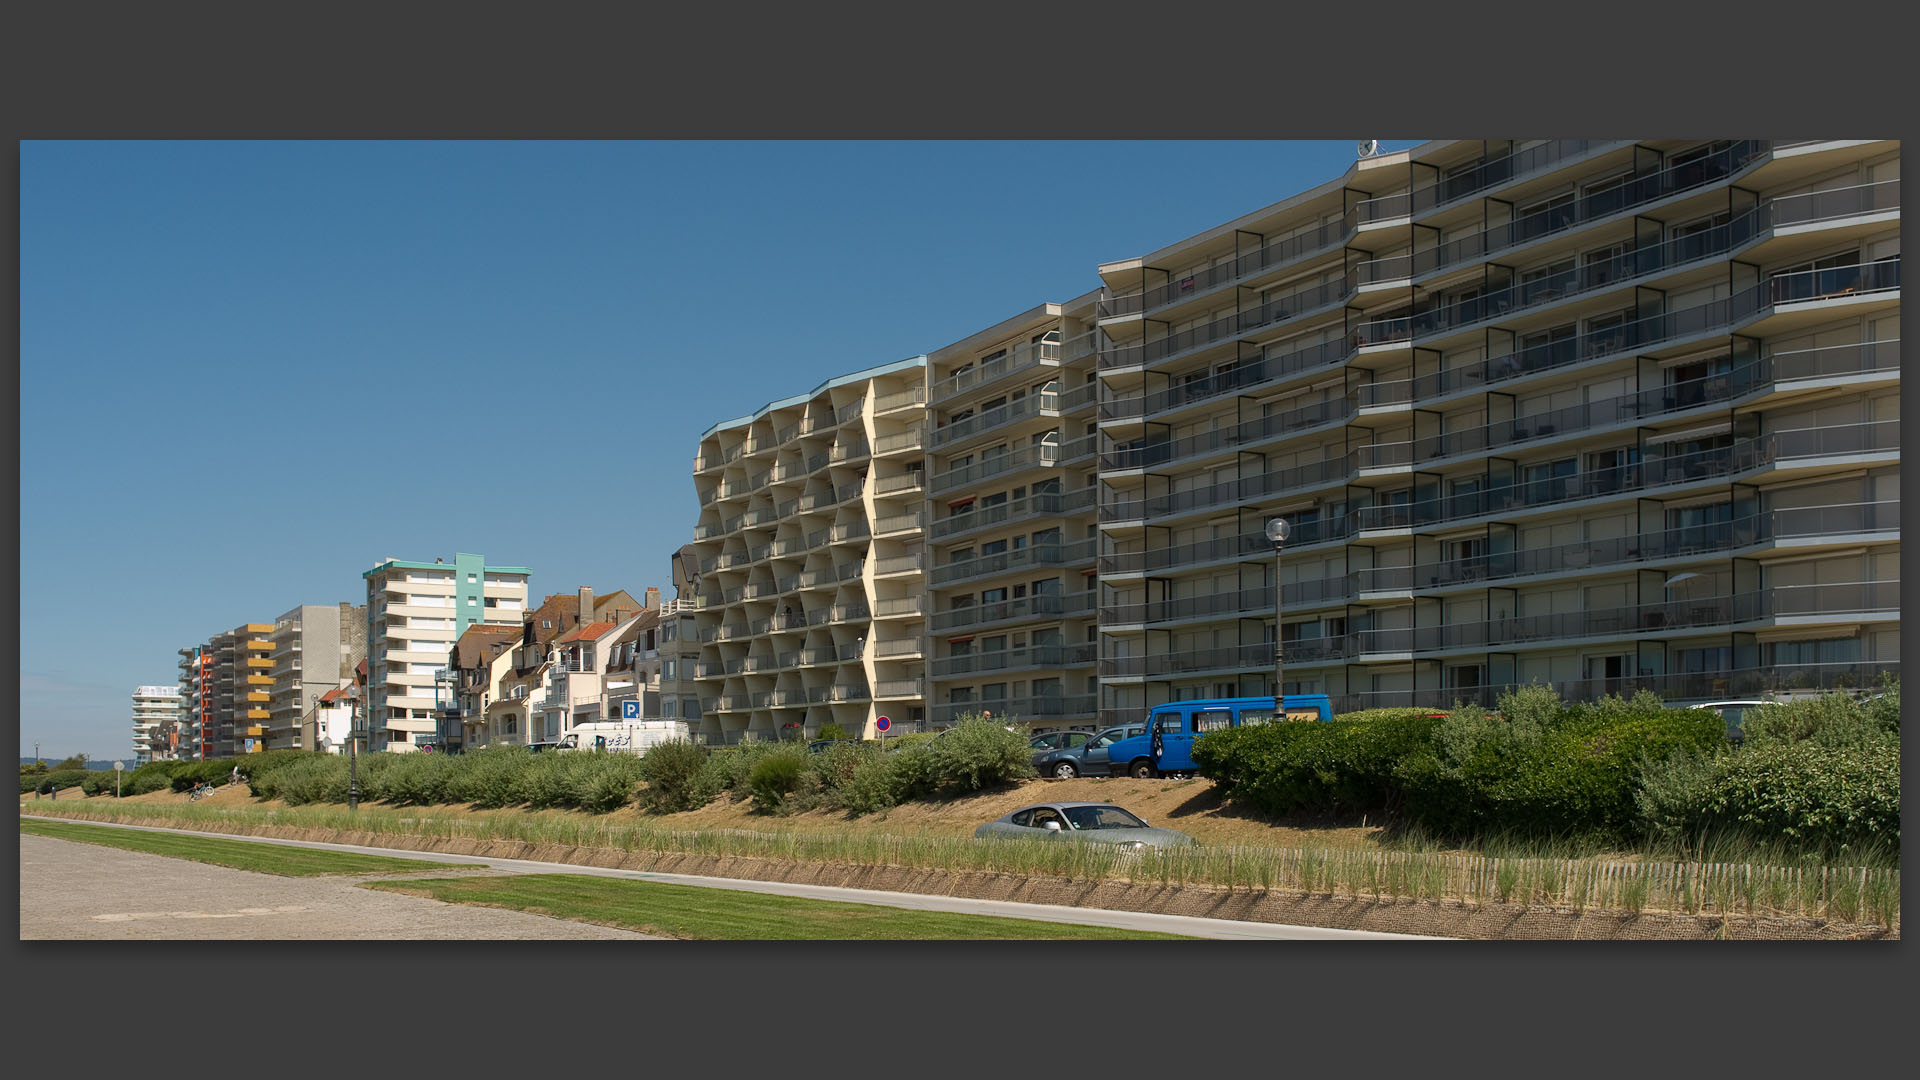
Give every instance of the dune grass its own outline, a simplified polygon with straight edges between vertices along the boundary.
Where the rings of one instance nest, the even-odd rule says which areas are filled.
[[[428,879],[363,883],[363,887],[423,896],[451,903],[499,907],[682,939],[723,940],[1198,940],[1170,934],[1014,918],[898,908],[586,875],[536,874],[486,878]]]

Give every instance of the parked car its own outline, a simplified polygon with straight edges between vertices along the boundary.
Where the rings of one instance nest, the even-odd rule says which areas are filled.
[[[1116,805],[1090,802],[1059,802],[1032,805],[1015,811],[979,827],[974,835],[979,838],[1047,837],[1085,840],[1091,842],[1124,844],[1135,848],[1185,846],[1197,844],[1190,835],[1173,830],[1151,827],[1145,821]]]
[[[1742,725],[1744,717],[1760,706],[1772,704],[1777,702],[1759,699],[1746,699],[1709,702],[1697,704],[1689,707],[1696,710],[1710,710],[1716,712],[1725,722],[1729,740],[1735,743],[1744,742],[1744,731]]]
[[[1082,775],[1102,776],[1107,774],[1110,747],[1117,741],[1128,736],[1143,734],[1146,730],[1143,723],[1111,728],[1101,732],[1077,746],[1069,746],[1056,749],[1036,752],[1033,759],[1034,768],[1043,776],[1066,779]]]
[[[529,743],[527,748],[533,752],[540,752],[562,748],[562,743],[557,740],[553,741],[540,741]]]
[[[1087,741],[1092,733],[1074,730],[1059,730],[1035,736],[1030,741],[1030,746],[1036,751],[1076,747]]]

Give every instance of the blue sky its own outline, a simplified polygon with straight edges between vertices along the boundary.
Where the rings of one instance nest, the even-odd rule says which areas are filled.
[[[247,621],[269,621],[296,605],[362,601],[361,572],[386,556],[426,561],[464,551],[533,570],[533,593],[671,587],[668,556],[690,538],[698,507],[690,469],[701,431],[836,376],[927,352],[1043,302],[1070,299],[1098,286],[1097,264],[1142,254],[1339,176],[1355,156],[1352,141],[1262,142],[491,143],[23,142],[20,155],[21,535],[21,753],[129,757],[131,688],[175,681],[176,650]]]

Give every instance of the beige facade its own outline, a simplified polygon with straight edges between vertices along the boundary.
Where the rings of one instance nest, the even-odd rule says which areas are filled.
[[[926,358],[917,358],[832,380],[805,395],[772,403],[751,416],[718,425],[703,435],[694,476],[702,508],[694,542],[701,583],[697,623],[703,647],[695,675],[700,691],[700,716],[692,728],[709,742],[770,739],[817,731],[829,719],[850,732],[872,734],[878,716],[913,723],[924,717],[922,644],[925,596],[921,583]]]
[[[364,606],[343,603],[334,605],[301,605],[276,618],[270,638],[273,685],[269,688],[267,736],[269,749],[301,748],[307,746],[305,730],[320,696],[338,687],[343,679],[351,678],[354,666],[365,657],[366,618]]]
[[[488,567],[476,556],[460,555],[452,562],[418,563],[388,559],[366,572],[370,633],[368,642],[373,750],[407,751],[440,734],[443,719],[435,714],[436,701],[443,710],[455,694],[448,668],[451,646],[466,626],[475,624],[519,626],[527,604],[529,573],[525,568]]]
[[[1897,143],[1575,141],[1435,143],[1364,161],[1337,182],[1139,259],[1103,266],[1101,531],[1103,709],[1116,719],[1169,699],[1272,692],[1274,555],[1261,529],[1275,515],[1292,523],[1280,570],[1288,690],[1330,692],[1340,708],[1489,699],[1506,685],[1543,680],[1581,698],[1646,686],[1678,700],[1867,681],[1898,658],[1899,204]]]
[[[929,354],[928,541],[928,714],[933,725],[948,723],[970,711],[1019,718],[1038,730],[1060,727],[1092,728],[1097,720],[1096,463],[1095,299],[1093,293],[1065,305],[1046,304]]]
[[[1443,140],[1359,160],[1340,178],[1149,254],[1099,267],[1102,288],[1075,301],[1038,307],[906,365],[850,376],[706,432],[697,461],[701,718],[694,728],[722,741],[814,732],[825,719],[946,721],[987,707],[1037,728],[1116,724],[1166,700],[1274,693],[1277,638],[1288,692],[1328,692],[1337,709],[1492,700],[1506,687],[1540,680],[1582,699],[1649,688],[1676,702],[1871,683],[1898,666],[1900,209],[1897,142],[1849,140]],[[1277,516],[1292,533],[1277,553],[1263,530]]]
[[[175,755],[173,742],[186,709],[179,686],[171,684],[137,686],[132,693],[132,742],[134,767],[151,761],[172,759]]]

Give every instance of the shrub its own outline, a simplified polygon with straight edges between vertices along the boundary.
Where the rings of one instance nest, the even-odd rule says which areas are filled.
[[[1333,718],[1337,721],[1347,721],[1394,720],[1412,718],[1422,718],[1442,710],[1417,707],[1380,707],[1339,714]]]
[[[688,741],[680,740],[654,746],[641,760],[641,774],[646,785],[639,794],[642,807],[651,813],[674,813],[697,809],[710,801],[712,794],[704,790],[701,780],[709,755],[703,748]]]
[[[827,721],[820,726],[816,735],[818,740],[848,740],[853,738],[841,725],[834,721]]]
[[[624,753],[583,754],[569,753],[566,771],[569,775],[572,806],[586,812],[598,814],[610,813],[627,805],[633,798],[642,778],[642,758]]]
[[[780,812],[784,807],[788,797],[799,785],[801,778],[808,770],[807,754],[802,747],[776,745],[773,749],[756,755],[747,780],[747,786],[755,807],[764,812]]]
[[[1223,794],[1247,800],[1269,813],[1282,814],[1300,810],[1354,810],[1392,807],[1400,801],[1401,782],[1395,767],[1408,755],[1427,746],[1438,720],[1430,719],[1426,710],[1402,710],[1364,720],[1337,720],[1331,723],[1285,723],[1227,729],[1206,734],[1195,741],[1192,753],[1200,774],[1212,779]]]
[[[1032,754],[1029,737],[1017,731],[1010,731],[999,722],[969,714],[928,745],[937,789],[953,792],[973,791],[1002,784],[1014,779],[1037,775],[1031,764]]]
[[[141,795],[170,788],[172,779],[166,772],[146,772],[142,770],[136,770],[135,774],[127,778],[122,790],[126,796]]]
[[[839,806],[837,792],[849,781],[855,772],[864,762],[879,757],[878,752],[869,746],[857,742],[845,741],[808,755],[809,770],[813,777],[822,802],[830,806]]]
[[[65,791],[80,786],[88,779],[88,770],[56,769],[42,776],[35,788],[40,794],[47,794],[56,790]]]
[[[904,777],[897,765],[897,756],[873,754],[856,763],[844,781],[834,788],[829,798],[829,804],[857,815],[878,812],[899,804],[904,798]]]
[[[466,752],[455,757],[443,793],[448,802],[464,803],[480,808],[495,809],[516,805],[516,778],[535,755],[524,747],[509,745],[493,745]]]

